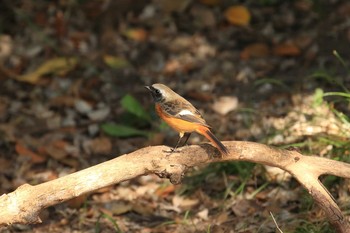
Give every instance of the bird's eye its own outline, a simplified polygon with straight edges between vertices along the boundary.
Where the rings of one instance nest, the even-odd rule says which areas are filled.
[[[155,92],[158,96],[159,95],[161,94],[160,90],[156,89]]]

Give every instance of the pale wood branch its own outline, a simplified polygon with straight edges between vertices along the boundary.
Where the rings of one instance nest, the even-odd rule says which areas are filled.
[[[180,147],[180,152],[169,155],[166,151],[170,148],[163,146],[156,146],[144,148],[131,153],[120,156],[114,159],[80,171],[51,181],[34,186],[27,184],[21,186],[14,192],[0,196],[0,226],[9,225],[16,223],[26,224],[42,222],[38,216],[40,211],[45,208],[98,189],[143,175],[154,173],[167,178],[174,183],[180,183],[187,169],[200,164],[227,161],[248,161],[278,167],[292,174],[305,188],[324,211],[330,222],[338,232],[350,232],[350,225],[331,196],[318,179],[320,175],[327,174],[346,178],[350,178],[350,164],[314,156],[305,156],[295,151],[278,149],[261,144],[249,142],[230,141],[232,142],[224,142],[231,154],[220,159],[220,155],[215,148],[208,144]]]

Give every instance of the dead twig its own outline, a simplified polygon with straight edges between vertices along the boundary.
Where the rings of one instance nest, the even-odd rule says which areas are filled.
[[[208,144],[182,147],[180,153],[175,153],[170,156],[164,150],[169,149],[163,146],[157,146],[144,148],[72,174],[44,183],[34,186],[27,184],[21,186],[14,192],[0,196],[0,226],[9,225],[15,223],[20,223],[24,224],[37,223],[41,221],[38,216],[40,211],[45,208],[98,189],[143,175],[154,173],[165,178],[169,178],[172,183],[180,183],[186,171],[190,167],[207,163],[227,161],[248,161],[278,167],[292,174],[307,190],[317,203],[325,212],[330,222],[338,232],[346,233],[350,231],[350,225],[333,199],[318,179],[320,175],[327,174],[346,178],[350,178],[350,164],[314,156],[305,156],[295,151],[277,149],[261,144],[249,142],[230,141],[223,144],[229,149],[230,154],[222,159],[214,147]]]
[[[270,214],[278,231],[281,233],[283,233],[283,232],[278,225],[271,211],[270,210]]]

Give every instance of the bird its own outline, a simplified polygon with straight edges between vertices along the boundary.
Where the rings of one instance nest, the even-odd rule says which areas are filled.
[[[211,128],[206,122],[199,111],[188,101],[184,98],[165,85],[160,83],[156,83],[149,86],[144,87],[149,90],[155,102],[155,108],[156,112],[160,118],[166,122],[169,126],[179,133],[179,139],[175,146],[170,152],[175,152],[178,147],[182,139],[185,135],[185,140],[184,145],[186,144],[192,132],[198,133],[202,135],[210,141],[220,151],[222,155],[228,155],[229,153],[228,149],[220,142],[211,131]]]

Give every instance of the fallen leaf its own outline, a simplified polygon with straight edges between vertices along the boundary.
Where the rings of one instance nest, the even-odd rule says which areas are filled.
[[[174,193],[175,189],[175,185],[169,185],[165,187],[162,187],[162,186],[158,188],[155,192],[156,195],[161,197],[165,197],[170,195],[168,194]]]
[[[45,145],[40,149],[46,152],[49,156],[57,160],[61,160],[68,156],[69,153],[67,152],[66,148],[68,147],[69,143],[65,141],[61,140],[57,140],[52,142],[47,145]]]
[[[68,201],[67,202],[67,203],[70,208],[74,208],[77,209],[81,207],[86,201],[89,195],[90,194],[83,194],[79,196],[72,199]]]
[[[92,106],[89,102],[86,101],[81,99],[77,99],[74,103],[74,106],[77,111],[82,114],[87,114],[92,111],[93,107]]]
[[[292,179],[291,174],[279,168],[275,167],[273,167],[265,165],[266,173],[265,172],[266,177],[269,182],[281,183],[288,182]]]
[[[103,58],[104,62],[110,67],[114,69],[119,69],[124,68],[128,66],[129,66],[129,62],[126,59],[114,56],[108,55],[104,55]]]
[[[2,34],[1,36],[0,34],[0,61],[4,60],[9,57],[12,53],[14,45],[13,41],[11,37],[12,36]]]
[[[264,43],[253,43],[255,44],[251,44],[245,47],[241,53],[240,56],[242,59],[246,60],[250,58],[259,58],[266,57],[270,55],[270,48]]]
[[[34,72],[20,76],[17,79],[20,81],[26,82],[30,83],[35,84],[39,82],[42,76],[53,73],[62,75],[66,73],[74,68],[78,61],[77,58],[71,57],[72,58],[58,57],[49,60],[40,65]]]
[[[123,202],[117,201],[119,202],[113,202],[111,203],[109,208],[113,214],[118,215],[124,214],[132,210],[133,208],[132,203],[130,202]]]
[[[182,208],[187,209],[191,208],[195,206],[199,203],[199,200],[197,199],[191,199],[187,198],[177,195],[175,195],[172,200],[172,202],[175,207],[179,207]]]
[[[220,97],[217,101],[214,102],[213,106],[213,110],[218,113],[222,115],[225,115],[234,110],[238,107],[238,99],[237,97],[227,96],[222,96],[224,97]]]
[[[219,225],[220,225],[228,220],[228,213],[226,212],[222,212],[216,216],[215,219],[215,223]]]
[[[186,91],[186,96],[190,97],[192,99],[198,100],[204,102],[209,102],[213,100],[213,94],[212,92],[208,92],[198,91],[194,89],[195,90],[191,90],[187,92]]]
[[[231,206],[232,210],[237,217],[243,217],[250,216],[255,213],[257,212],[256,204],[252,201],[244,199],[240,199],[236,201],[236,202],[232,207]]]
[[[232,24],[238,26],[247,26],[249,25],[251,16],[249,11],[245,6],[239,5],[241,6],[232,6],[227,9],[224,14],[227,21]]]
[[[22,156],[26,156],[30,157],[31,161],[34,163],[41,163],[47,160],[46,159],[46,158],[42,156],[39,155],[23,145],[21,143],[17,142],[15,148],[16,152],[20,155]]]
[[[278,56],[296,56],[300,55],[301,51],[300,51],[299,47],[298,47],[293,43],[285,43],[277,45],[273,48],[273,53]]]
[[[106,119],[110,113],[110,108],[108,107],[103,107],[105,108],[96,109],[98,110],[93,110],[87,114],[89,118],[90,119],[94,121],[102,121]]]
[[[127,29],[124,33],[124,35],[130,39],[134,40],[135,41],[142,42],[146,40],[148,35],[147,31],[145,29],[141,28],[133,28],[131,29]]]
[[[136,98],[131,95],[127,94],[122,98],[120,102],[122,107],[129,112],[142,119],[147,121],[148,122],[152,122],[152,121],[149,114],[146,111],[142,105]]]
[[[73,107],[75,103],[76,99],[75,97],[66,95],[61,95],[63,96],[58,96],[50,100],[50,106],[57,107]]]
[[[201,211],[196,214],[200,217],[200,218],[204,220],[208,220],[208,216],[209,210],[206,208]]]
[[[169,75],[180,72],[182,73],[186,73],[194,69],[196,64],[193,61],[185,59],[171,59],[173,60],[169,60],[165,65],[163,71],[165,74],[169,74]]]
[[[196,24],[197,22],[199,26],[204,27],[214,27],[216,24],[216,19],[213,10],[209,8],[204,6],[196,5],[191,9],[191,13],[196,20]]]
[[[84,149],[94,154],[107,154],[111,152],[112,148],[112,143],[110,139],[106,137],[101,137],[86,141],[83,146],[84,146]]]
[[[132,210],[139,214],[143,216],[151,216],[154,212],[154,208],[151,207],[153,206],[148,203],[146,204],[139,201],[138,202],[134,202],[132,208]]]

